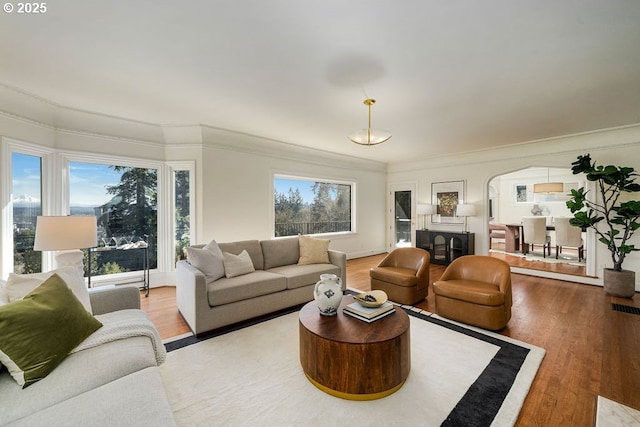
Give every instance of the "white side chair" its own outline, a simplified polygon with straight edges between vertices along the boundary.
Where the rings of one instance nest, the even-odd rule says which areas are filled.
[[[551,256],[551,249],[550,245],[551,239],[547,233],[546,224],[546,217],[538,216],[533,217],[523,217],[522,220],[524,241],[526,245],[530,246],[531,250],[534,250],[534,245],[541,245],[544,258],[547,254]]]
[[[556,259],[558,258],[558,254],[562,252],[562,248],[565,247],[577,248],[578,252],[578,261],[580,262],[584,257],[584,242],[582,238],[582,230],[578,227],[572,226],[569,222],[570,218],[566,217],[555,217],[554,221],[556,237]]]

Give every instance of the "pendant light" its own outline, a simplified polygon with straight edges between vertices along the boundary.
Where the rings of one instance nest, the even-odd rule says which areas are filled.
[[[368,106],[368,126],[366,129],[362,129],[348,136],[351,141],[357,144],[367,146],[371,146],[380,144],[390,139],[392,135],[389,131],[378,129],[371,129],[371,106],[377,102],[373,99],[368,98],[364,100],[364,104]]]
[[[549,182],[549,168],[547,168],[547,183],[540,183],[534,184],[534,193],[538,194],[542,193],[544,194],[555,193],[562,193],[564,190],[564,186],[562,182]]]

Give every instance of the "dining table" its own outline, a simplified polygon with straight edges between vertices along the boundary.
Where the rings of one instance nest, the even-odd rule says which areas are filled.
[[[508,227],[512,229],[517,237],[517,243],[516,247],[520,247],[519,248],[522,254],[528,254],[528,246],[526,242],[524,237],[523,226],[522,224],[504,224]],[[546,228],[547,231],[555,231],[555,225],[547,225]]]

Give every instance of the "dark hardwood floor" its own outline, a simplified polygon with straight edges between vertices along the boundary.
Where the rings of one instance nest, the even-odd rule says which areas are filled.
[[[517,274],[512,274],[513,300],[512,318],[501,334],[544,348],[546,354],[521,411],[516,426],[595,426],[596,398],[600,395],[640,410],[640,316],[612,310],[611,303],[640,307],[638,294],[632,299],[621,299],[605,295],[601,287]],[[157,326],[163,338],[181,335],[189,330],[175,308],[175,287],[152,288],[149,299],[142,296],[142,307]],[[365,290],[370,290],[368,272],[384,255],[348,260],[347,283],[349,287]],[[431,264],[431,282],[438,280],[446,267]],[[434,312],[433,294],[430,288],[428,298],[418,306]]]

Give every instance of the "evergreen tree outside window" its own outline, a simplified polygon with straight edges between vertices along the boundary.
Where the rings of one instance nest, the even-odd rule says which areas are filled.
[[[174,172],[174,193],[175,197],[174,201],[175,211],[175,248],[176,252],[175,261],[186,259],[186,247],[190,246],[190,170],[178,170]]]
[[[274,180],[274,236],[278,237],[302,234],[308,235],[332,233],[349,232],[353,231],[352,218],[352,197],[354,184],[328,181],[321,181],[294,177],[276,176]]]
[[[96,276],[144,270],[143,250],[112,250],[135,246],[137,242],[144,241],[149,245],[149,263],[151,269],[157,268],[157,169],[77,162],[69,162],[69,171],[70,211],[71,215],[95,215],[97,219],[98,248],[92,252],[91,275]]]

